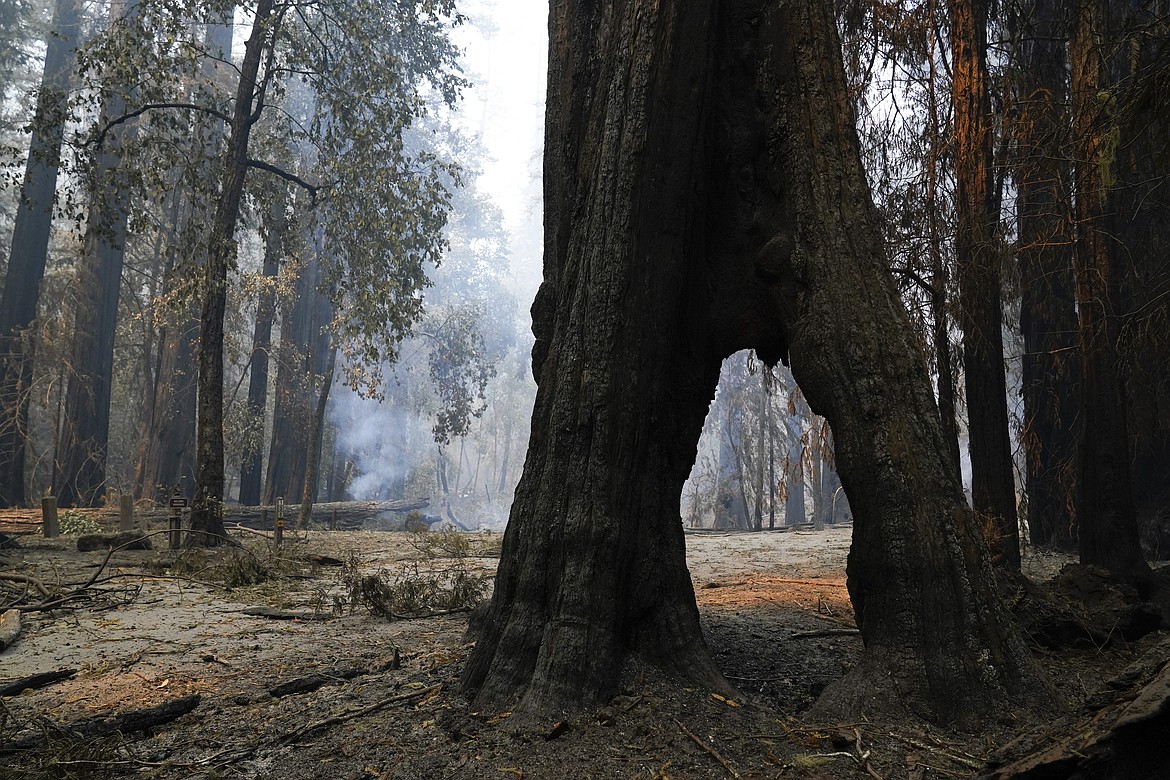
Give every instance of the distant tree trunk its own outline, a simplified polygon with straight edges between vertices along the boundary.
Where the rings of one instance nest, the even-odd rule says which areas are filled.
[[[790,352],[796,378],[810,401],[834,425],[840,474],[854,504],[856,537],[849,559],[849,587],[866,647],[860,664],[822,695],[822,711],[855,715],[881,699],[930,717],[975,726],[1007,704],[1050,699],[1032,659],[999,602],[986,552],[944,444],[929,378],[886,263],[876,216],[861,165],[831,4],[618,0],[608,3],[556,1],[551,8],[550,84],[545,149],[545,277],[533,309],[538,389],[528,456],[507,529],[493,599],[462,678],[479,706],[506,706],[524,714],[559,712],[604,700],[615,691],[625,657],[639,653],[699,685],[727,691],[703,641],[685,556],[679,503],[723,357],[750,347],[769,365]]]
[[[260,505],[263,472],[264,424],[266,415],[272,328],[276,311],[275,291],[267,285],[260,294],[255,321],[248,390],[248,409],[254,425],[259,427],[261,436],[253,451],[245,455],[241,467],[239,502],[245,505]],[[273,204],[266,239],[263,273],[267,281],[272,282],[278,274],[283,241],[285,198],[278,195]]]
[[[787,480],[787,497],[785,503],[785,514],[784,525],[789,526],[800,525],[807,521],[803,452],[802,444],[798,439],[789,451],[789,468]]]
[[[251,33],[246,43],[235,100],[230,136],[224,158],[223,182],[209,232],[200,325],[196,489],[187,543],[194,545],[219,545],[227,538],[223,523],[223,504],[225,479],[223,418],[224,328],[228,271],[235,255],[234,232],[239,215],[242,193],[247,170],[249,140],[258,98],[262,101],[257,82],[260,63],[270,33],[269,24],[273,16],[273,0],[259,0],[254,15]]]
[[[1076,206],[1078,231],[1074,253],[1081,356],[1082,411],[1084,434],[1080,457],[1078,521],[1081,562],[1103,566],[1121,582],[1146,580],[1151,572],[1140,547],[1131,479],[1126,394],[1118,359],[1120,273],[1116,266],[1113,223],[1116,216],[1110,190],[1113,182],[1104,181],[1102,171],[1113,164],[1109,138],[1112,124],[1100,36],[1108,27],[1103,0],[1077,0],[1070,43],[1073,143],[1076,159]]]
[[[282,318],[281,335],[276,373],[273,427],[265,482],[264,501],[270,503],[280,496],[298,496],[305,481],[306,457],[309,447],[308,435],[314,404],[313,386],[317,376],[324,372],[330,343],[321,328],[331,320],[332,313],[328,301],[318,290],[318,261],[314,255],[306,264],[297,280],[292,305]]]
[[[1062,42],[1068,30],[1067,7],[1050,0],[1031,0],[1020,13],[1016,34],[1019,41],[1017,73],[1018,128],[1017,135],[1019,262],[1021,282],[1021,328],[1023,337],[1022,392],[1024,407],[1023,437],[1030,537],[1033,544],[1071,551],[1076,549],[1075,511],[1078,390],[1077,326],[1068,197],[1071,187],[1067,162],[1066,49]]]
[[[957,223],[955,250],[960,286],[960,309],[972,469],[972,500],[975,512],[997,529],[996,549],[1009,569],[1020,569],[1019,537],[1008,421],[1006,382],[1002,338],[1002,310],[999,259],[996,247],[997,199],[994,189],[991,116],[987,66],[987,0],[950,0]]]
[[[297,524],[298,529],[307,528],[312,516],[312,510],[317,491],[319,465],[328,400],[334,377],[336,362],[336,349],[330,346],[326,367],[312,420],[308,437],[309,447],[306,457],[307,464]]]
[[[98,506],[106,491],[106,467],[113,372],[113,358],[129,210],[129,193],[121,163],[121,143],[134,134],[133,123],[112,129],[96,159],[81,264],[77,274],[74,328],[71,353],[71,372],[66,393],[61,445],[57,454],[55,483],[59,506]],[[115,91],[108,96],[102,110],[103,125],[118,119],[126,112],[124,99]],[[110,23],[137,13],[137,0],[121,0],[110,5]]]
[[[80,4],[78,0],[56,0],[50,34],[46,41],[46,54],[25,173],[16,213],[3,296],[0,300],[0,508],[25,504],[25,472],[29,401],[35,355],[35,338],[30,328],[36,316],[41,282],[45,269],[52,222],[52,212],[67,111],[66,91],[79,34]]]
[[[188,498],[193,498],[195,479],[195,423],[197,374],[195,367],[195,343],[198,338],[198,321],[195,317],[183,318],[181,314],[180,322],[164,325],[159,334],[154,384],[140,460],[136,472],[138,496],[161,502],[175,493]]]

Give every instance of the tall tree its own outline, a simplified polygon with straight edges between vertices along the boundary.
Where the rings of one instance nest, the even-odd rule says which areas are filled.
[[[249,161],[249,137],[264,102],[268,82],[259,80],[262,58],[274,52],[271,38],[278,23],[274,0],[259,0],[255,10],[251,32],[246,42],[230,125],[230,133],[223,159],[222,184],[207,239],[207,253],[202,282],[202,306],[200,318],[196,460],[196,484],[188,543],[196,545],[218,545],[227,537],[222,523],[225,475],[223,418],[224,382],[224,319],[226,307],[228,273],[234,262],[236,248],[234,238]]]
[[[957,223],[955,254],[959,277],[959,318],[963,333],[963,356],[972,474],[972,503],[977,514],[997,530],[996,548],[1008,568],[1020,569],[1019,536],[1007,409],[1006,379],[1003,350],[1000,258],[997,248],[998,200],[993,177],[993,136],[987,58],[988,0],[950,0],[954,145]]]
[[[1110,93],[1106,67],[1107,49],[1101,44],[1109,28],[1106,0],[1078,0],[1074,8],[1069,51],[1076,194],[1077,235],[1074,254],[1081,362],[1083,440],[1080,454],[1078,520],[1081,562],[1101,565],[1120,581],[1131,582],[1148,580],[1151,572],[1140,547],[1131,475],[1126,393],[1119,358],[1121,277],[1115,244],[1116,196],[1108,172],[1114,163],[1115,99]]]
[[[101,138],[90,185],[90,201],[81,261],[78,272],[70,372],[54,481],[61,506],[96,506],[104,497],[106,486],[106,452],[108,444],[114,349],[129,212],[130,191],[126,179],[128,167],[121,165],[123,145],[134,132],[133,125],[115,125],[126,115],[126,93],[135,84],[124,68],[114,68],[104,89],[101,126],[112,129]],[[138,0],[119,0],[110,4],[110,27],[115,28],[133,24]]]
[[[1079,406],[1077,402],[1078,382],[1077,328],[1072,257],[1067,98],[1067,5],[1053,0],[1032,0],[1019,7],[1015,24],[1016,151],[1018,250],[1021,289],[1020,320],[1024,346],[1022,361],[1023,431],[1028,522],[1032,544],[1075,550],[1075,480]]]
[[[247,506],[260,504],[263,479],[263,435],[268,396],[269,370],[272,332],[276,311],[276,293],[273,285],[279,272],[285,226],[286,197],[283,187],[273,200],[266,226],[263,273],[264,283],[260,293],[254,325],[252,351],[249,365],[248,408],[255,430],[260,434],[251,451],[245,454],[241,466],[239,502]]]
[[[0,299],[0,482],[0,506],[15,506],[25,503],[25,453],[29,404],[35,352],[35,335],[30,328],[36,316],[41,282],[46,265],[61,150],[68,112],[66,92],[79,34],[80,4],[77,0],[56,0],[51,30],[46,42],[46,53],[23,184],[15,222],[3,295]]]
[[[199,330],[197,292],[192,271],[202,264],[201,243],[204,226],[209,222],[214,199],[216,164],[226,132],[224,121],[216,115],[196,113],[181,129],[174,145],[184,149],[183,161],[175,167],[172,176],[172,210],[165,224],[166,266],[162,276],[163,293],[153,307],[159,326],[158,346],[148,384],[135,484],[139,496],[162,501],[177,492],[192,499],[195,481],[195,441],[197,382],[196,359]],[[206,8],[206,26],[199,49],[198,78],[184,90],[187,101],[217,108],[227,104],[230,85],[226,75],[232,47],[234,6],[230,3]]]
[[[866,648],[862,663],[821,697],[824,711],[858,711],[872,701],[876,690],[925,716],[973,725],[1005,704],[1049,696],[1029,655],[999,603],[983,543],[946,450],[927,372],[887,267],[876,217],[862,170],[831,3],[671,2],[558,0],[552,4],[545,176],[545,278],[533,307],[534,371],[539,381],[530,448],[511,514],[491,606],[465,670],[464,683],[480,704],[517,706],[522,713],[577,707],[612,695],[625,657],[638,652],[703,685],[725,688],[703,641],[684,552],[678,502],[724,356],[751,347],[769,365],[787,355],[811,406],[833,424],[840,473],[855,514],[855,537],[849,560],[849,588]]]

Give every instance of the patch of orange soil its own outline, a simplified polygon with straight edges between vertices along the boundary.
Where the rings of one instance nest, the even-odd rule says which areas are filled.
[[[761,573],[750,573],[730,580],[707,582],[696,591],[696,598],[700,607],[724,608],[754,608],[766,606],[795,608],[812,611],[851,622],[852,614],[844,576],[831,576],[803,579],[789,579]]]

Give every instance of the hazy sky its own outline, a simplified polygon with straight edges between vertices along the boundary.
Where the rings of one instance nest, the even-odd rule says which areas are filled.
[[[480,188],[489,193],[504,211],[509,227],[515,229],[526,217],[530,204],[525,202],[523,195],[539,157],[543,135],[543,114],[546,73],[548,0],[468,0],[459,7],[472,21],[457,31],[455,40],[466,52],[467,75],[475,86],[466,93],[461,113],[465,129],[481,136],[490,158],[479,181]]]

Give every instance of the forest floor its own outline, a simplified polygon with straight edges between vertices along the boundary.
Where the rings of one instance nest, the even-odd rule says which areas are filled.
[[[414,534],[402,532],[290,532],[280,549],[255,531],[241,535],[244,551],[174,552],[163,549],[78,552],[76,537],[22,536],[18,548],[0,552],[0,573],[31,575],[37,583],[5,582],[9,602],[15,586],[29,587],[33,602],[75,594],[55,609],[26,611],[20,638],[0,656],[0,685],[48,671],[77,670],[65,679],[0,699],[0,778],[338,778],[905,778],[912,780],[977,776],[988,754],[1035,725],[1006,716],[980,734],[953,734],[918,722],[815,723],[801,716],[824,687],[852,665],[860,650],[843,579],[850,527],[811,531],[687,534],[688,559],[708,643],[729,680],[743,692],[737,699],[673,685],[652,667],[628,669],[621,694],[599,711],[534,730],[509,727],[510,712],[474,711],[459,690],[459,674],[470,647],[465,637],[469,614],[439,607],[452,584],[471,594],[479,581],[488,584],[498,562],[499,534]],[[1067,700],[1079,705],[1161,638],[1156,633],[1135,643],[1036,653]],[[1067,560],[1057,555],[1031,554],[1024,569],[1035,581],[1049,580]],[[149,719],[176,703],[193,710],[154,728],[113,718],[133,711]],[[412,598],[430,617],[376,617],[358,605],[377,603],[387,611],[410,608]]]

